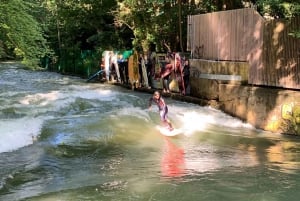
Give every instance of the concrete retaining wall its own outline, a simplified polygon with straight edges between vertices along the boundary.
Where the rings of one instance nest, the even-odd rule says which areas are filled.
[[[298,91],[261,87],[249,86],[246,84],[248,75],[248,64],[245,62],[220,62],[200,60],[190,60],[191,72],[191,96],[197,97],[208,100],[208,104],[212,100],[218,102],[217,107],[230,115],[237,117],[253,125],[258,128],[278,133],[284,133],[300,135],[300,92]]]

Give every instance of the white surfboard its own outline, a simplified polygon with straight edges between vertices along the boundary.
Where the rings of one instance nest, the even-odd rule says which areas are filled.
[[[142,69],[143,79],[144,83],[143,83],[145,87],[149,88],[147,87],[149,87],[148,83],[148,79],[147,72],[144,59],[142,59]]]
[[[176,129],[174,128],[171,132],[168,128],[161,126],[156,126],[156,127],[160,132],[162,135],[169,136],[169,137],[176,136],[184,133],[183,132],[181,129]]]

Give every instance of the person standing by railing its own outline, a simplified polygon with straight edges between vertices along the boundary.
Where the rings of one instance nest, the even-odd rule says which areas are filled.
[[[167,62],[166,64],[162,66],[161,73],[160,73],[162,81],[163,88],[163,92],[166,93],[170,93],[169,84],[170,76],[172,72],[174,69],[174,62],[172,56],[173,55],[172,53],[168,53],[167,56]]]

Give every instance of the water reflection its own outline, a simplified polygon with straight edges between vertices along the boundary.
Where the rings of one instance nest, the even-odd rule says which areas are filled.
[[[272,146],[271,146],[266,150],[267,158],[268,162],[272,163],[275,167],[278,167],[280,171],[288,173],[297,173],[300,167],[300,161],[299,163],[300,155],[300,150],[299,143],[297,143],[290,141],[289,142],[285,141],[278,141],[277,143]]]
[[[194,131],[193,135],[177,138],[163,137],[163,142],[161,164],[161,174],[163,178],[181,178],[185,181],[185,176],[202,175],[210,174],[217,171],[234,172],[243,172],[250,168],[257,168],[262,166],[267,168],[271,171],[275,171],[283,173],[294,174],[298,173],[300,168],[300,142],[296,139],[285,139],[280,136],[274,137],[274,133],[270,138],[269,133],[262,134],[258,132],[254,131],[243,133],[236,133],[242,130],[221,131],[215,126],[213,129],[202,132]]]
[[[163,177],[180,177],[185,175],[185,156],[184,149],[178,146],[172,142],[170,138],[166,137],[164,137],[163,154],[161,161],[161,172]]]

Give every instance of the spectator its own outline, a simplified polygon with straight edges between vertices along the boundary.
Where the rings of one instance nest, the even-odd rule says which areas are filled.
[[[123,55],[119,55],[118,58],[117,62],[119,67],[120,78],[120,82],[123,83],[125,83],[125,68],[124,64],[125,64],[123,61]]]
[[[155,71],[156,57],[155,46],[154,44],[150,44],[150,45],[147,56],[146,68],[147,70],[148,84],[150,88],[153,87],[153,83],[152,82],[154,74],[155,76]]]
[[[169,84],[170,76],[173,70],[174,70],[174,66],[172,62],[172,56],[173,55],[169,54],[167,56],[167,63],[162,67],[161,71],[160,75],[161,74],[162,81],[163,87],[163,92],[166,93],[170,93]]]
[[[185,57],[183,72],[183,78],[184,80],[185,94],[189,93],[187,91],[190,81],[190,71],[189,60],[186,58]]]

